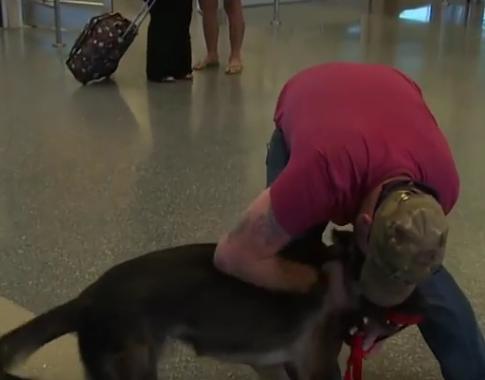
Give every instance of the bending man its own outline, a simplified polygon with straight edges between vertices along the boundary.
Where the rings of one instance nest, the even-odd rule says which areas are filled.
[[[427,106],[417,84],[398,71],[386,66],[346,63],[335,63],[313,67],[294,76],[285,86],[279,98],[275,115],[276,128],[270,141],[267,159],[267,188],[249,206],[237,227],[222,237],[216,250],[215,263],[220,269],[245,281],[269,288],[305,292],[317,282],[317,274],[306,266],[286,261],[276,253],[293,239],[312,233],[319,240],[326,225],[330,221],[340,225],[352,223],[360,246],[367,258],[360,279],[364,294],[371,301],[383,306],[399,305],[418,285],[428,302],[424,321],[419,327],[423,337],[438,360],[445,380],[485,380],[485,344],[470,304],[451,276],[442,265],[448,230],[446,215],[453,209],[459,194],[459,177],[449,146]]]

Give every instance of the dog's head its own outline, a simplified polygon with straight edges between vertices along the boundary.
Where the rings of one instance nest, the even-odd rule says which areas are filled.
[[[341,299],[340,305],[344,305],[348,312],[342,312],[347,332],[351,331],[354,327],[363,330],[373,330],[373,335],[377,334],[379,340],[392,336],[403,328],[402,324],[390,319],[390,316],[395,315],[401,316],[405,320],[410,317],[420,314],[425,302],[419,290],[415,290],[404,302],[391,308],[384,308],[376,305],[367,300],[362,294],[359,287],[360,274],[365,260],[365,256],[357,245],[352,231],[337,230],[333,229],[331,236],[332,243],[327,245],[314,238],[302,238],[291,243],[281,254],[288,259],[300,262],[320,268],[328,274],[332,272],[333,268],[338,268],[343,273],[340,277],[344,284],[333,289],[339,289],[339,293],[332,296]],[[323,291],[329,290],[324,286]]]
[[[362,294],[359,289],[359,279],[361,270],[365,260],[364,254],[359,250],[355,241],[353,232],[333,230],[332,235],[332,245],[328,247],[329,252],[331,257],[342,262],[349,291],[354,300],[355,307],[347,316],[346,328],[347,334],[346,340],[350,339],[352,334],[357,330],[364,332],[368,339],[367,345],[380,340],[386,339],[399,332],[406,327],[407,323],[411,323],[421,314],[425,304],[425,300],[419,290],[415,290],[403,303],[394,306],[390,308],[384,308],[376,305],[367,300]]]

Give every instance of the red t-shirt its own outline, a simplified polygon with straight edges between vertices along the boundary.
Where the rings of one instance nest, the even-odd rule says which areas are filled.
[[[340,226],[354,221],[364,197],[376,186],[390,178],[403,175],[434,189],[446,213],[450,211],[457,201],[459,190],[459,177],[449,146],[436,121],[426,105],[419,87],[410,79],[395,69],[381,65],[346,63],[334,63],[316,66],[300,72],[285,85],[279,97],[275,115],[276,126],[282,130],[290,152],[290,159],[288,165],[270,188],[272,207],[278,222],[289,234],[298,235],[319,224],[331,221]]]

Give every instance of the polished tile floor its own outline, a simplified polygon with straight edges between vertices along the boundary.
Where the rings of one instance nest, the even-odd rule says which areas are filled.
[[[154,248],[188,242],[214,240],[231,223],[263,185],[265,145],[272,128],[272,113],[281,85],[296,71],[317,63],[335,60],[379,62],[395,65],[419,82],[456,155],[462,182],[461,200],[451,217],[452,230],[447,266],[468,294],[483,325],[485,321],[485,259],[485,233],[483,228],[485,177],[485,25],[479,5],[468,16],[462,4],[452,2],[448,7],[413,1],[413,7],[377,8],[370,16],[364,3],[330,1],[282,6],[282,24],[277,30],[270,27],[271,7],[248,8],[244,74],[239,77],[226,77],[221,70],[195,74],[194,83],[147,84],[144,75],[145,32],[141,33],[111,84],[80,87],[63,66],[67,49],[59,52],[52,48],[53,33],[40,30],[0,30],[0,294],[37,313],[75,294],[111,265]],[[368,362],[367,379],[431,380],[440,378],[435,362],[414,330],[395,340],[383,354]],[[242,379],[252,376],[247,369],[195,362],[177,348],[164,371],[173,379],[198,378]],[[204,50],[198,15],[193,24],[194,53],[197,58]],[[227,55],[226,26],[222,28],[221,52]],[[119,7],[129,15],[134,6],[123,2]],[[68,48],[76,33],[65,33]]]

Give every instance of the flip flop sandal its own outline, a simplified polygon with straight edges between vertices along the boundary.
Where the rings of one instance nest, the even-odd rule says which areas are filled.
[[[235,75],[240,74],[243,70],[243,65],[241,64],[235,64],[231,65],[228,65],[225,70],[225,73],[228,75]]]
[[[205,69],[216,68],[219,66],[219,62],[205,62],[201,61],[194,65],[193,69],[197,71],[201,71]]]
[[[189,81],[193,80],[193,74],[191,73],[187,73],[189,74],[183,75],[182,76],[175,78],[178,80]]]

